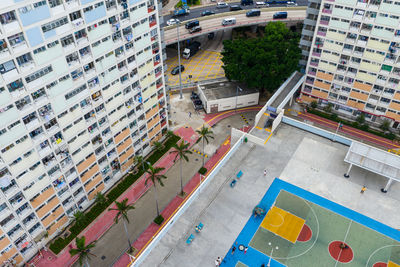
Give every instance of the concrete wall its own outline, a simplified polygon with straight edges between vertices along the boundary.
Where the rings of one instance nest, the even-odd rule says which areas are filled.
[[[235,109],[237,106],[237,108],[241,108],[256,105],[258,104],[259,94],[260,93],[253,93],[255,94],[250,94],[236,97],[232,97],[228,98],[220,99],[209,101],[207,101],[206,108],[206,113],[211,113],[211,111],[210,107],[213,105],[217,104],[218,106],[218,112]],[[237,100],[237,104],[236,106],[236,102]]]

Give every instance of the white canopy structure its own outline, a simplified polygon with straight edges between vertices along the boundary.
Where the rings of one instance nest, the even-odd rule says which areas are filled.
[[[388,178],[389,179],[385,187],[380,190],[386,193],[393,181],[400,181],[400,156],[396,155],[374,147],[361,143],[353,141],[345,157],[344,161],[350,164],[347,172],[344,176],[348,178],[349,177],[349,173],[353,165],[360,167]]]

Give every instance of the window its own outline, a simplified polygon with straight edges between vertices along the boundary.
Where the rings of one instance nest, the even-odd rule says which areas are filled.
[[[87,88],[86,84],[85,84],[81,86],[76,89],[65,95],[65,99],[67,100],[78,94],[83,91]]]
[[[25,78],[26,82],[29,83],[53,71],[51,64],[50,66],[43,68],[40,70],[26,77]]]
[[[44,33],[55,29],[68,23],[68,20],[66,16],[62,18],[61,18],[45,24],[41,26],[43,33]]]
[[[13,70],[16,68],[13,60],[9,60],[11,61],[8,61],[2,64],[0,64],[0,73],[3,74]]]

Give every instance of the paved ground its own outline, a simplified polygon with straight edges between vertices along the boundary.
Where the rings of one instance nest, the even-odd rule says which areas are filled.
[[[227,252],[250,216],[252,210],[265,193],[274,178],[277,177],[352,209],[395,228],[399,228],[400,215],[397,211],[400,201],[400,197],[397,193],[400,189],[400,184],[396,183],[387,194],[381,194],[380,189],[385,183],[387,179],[358,168],[353,168],[350,179],[345,179],[343,175],[348,166],[343,160],[348,148],[342,145],[289,126],[282,124],[274,135],[270,138],[265,147],[244,143],[217,175],[200,196],[175,224],[150,254],[142,266],[211,266],[218,255],[223,257]],[[204,223],[204,229],[200,234],[196,234],[196,238],[189,247],[185,242],[187,236],[194,232],[193,228],[200,221]],[[238,170],[242,170],[245,174],[234,188],[230,188],[229,183],[233,176]],[[363,185],[367,186],[367,191],[361,195],[360,190]],[[268,170],[267,176],[262,175],[264,168]]]
[[[219,52],[210,51],[204,50],[200,50],[192,57],[188,59],[181,58],[181,65],[184,65],[185,69],[181,74],[182,84],[192,84],[196,82],[201,81],[220,78],[226,76],[222,67],[223,64],[221,60],[222,56]],[[179,85],[179,75],[172,75],[171,73],[172,69],[178,66],[178,61],[177,52],[174,50],[172,51],[169,49],[167,60],[168,86],[174,86]]]

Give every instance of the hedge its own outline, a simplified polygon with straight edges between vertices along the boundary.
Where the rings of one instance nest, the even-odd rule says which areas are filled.
[[[154,223],[158,224],[156,225],[161,225],[164,220],[163,216],[161,215],[157,216],[154,220]]]
[[[204,167],[201,167],[198,172],[199,173],[202,175],[205,175],[207,171],[208,170]]]
[[[357,121],[353,122],[345,120],[340,118],[335,114],[334,113],[330,114],[324,112],[316,109],[311,108],[307,108],[307,112],[339,123],[339,122],[345,125],[350,126],[369,133],[391,140],[394,140],[396,137],[396,135],[392,133],[385,134],[385,133],[372,129],[371,130],[367,124],[359,124]]]
[[[51,251],[57,254],[61,251],[77,236],[91,223],[113,202],[127,190],[135,181],[141,177],[144,172],[142,168],[139,168],[139,171],[135,174],[130,174],[124,178],[106,195],[107,199],[106,203],[102,205],[98,204],[93,205],[85,214],[85,218],[82,223],[78,224],[75,223],[69,228],[70,234],[64,238],[60,237],[55,240],[51,243],[49,247]],[[148,158],[147,161],[153,164],[157,162],[170,148],[180,140],[180,136],[173,135],[164,143],[164,147],[162,150],[153,152]]]

